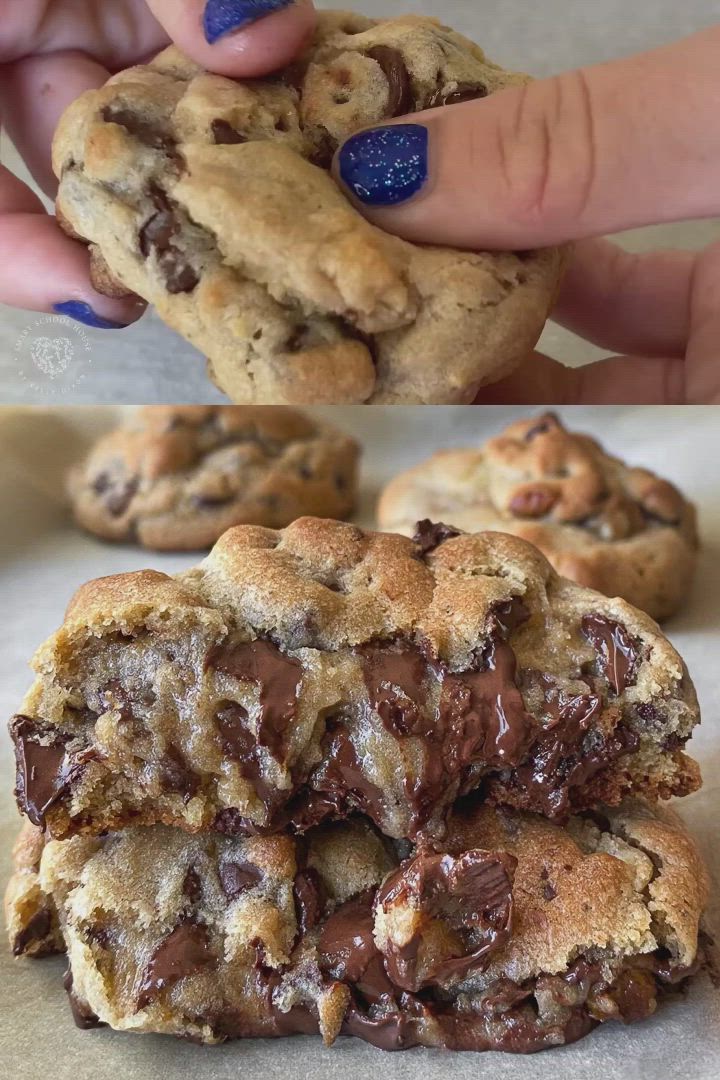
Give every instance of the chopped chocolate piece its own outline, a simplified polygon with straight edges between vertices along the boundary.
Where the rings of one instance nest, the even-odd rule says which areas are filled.
[[[63,979],[63,986],[67,994],[75,1025],[82,1030],[90,1030],[108,1026],[99,1020],[86,1003],[80,1000],[74,991],[72,970],[68,967]]]
[[[255,737],[247,725],[248,715],[244,707],[232,702],[227,702],[218,710],[217,723],[221,738],[224,753],[237,763],[241,776],[251,782],[254,786],[257,797],[270,809],[283,798],[282,793],[272,786],[266,783],[262,769],[260,749]],[[231,814],[236,812],[228,809],[225,813]]]
[[[386,729],[396,737],[415,736],[423,738],[431,731],[435,723],[434,717],[423,715],[423,707],[427,698],[427,693],[424,685],[429,675],[427,662],[421,653],[411,646],[403,647],[385,643],[365,645],[357,651],[362,659],[364,679],[372,708],[377,712]]]
[[[480,84],[458,83],[456,89],[449,92],[443,89],[438,89],[432,96],[424,108],[431,109],[458,104],[487,97],[489,92],[486,86]]]
[[[330,805],[336,808],[347,806],[348,802],[355,805],[377,822],[382,820],[385,801],[383,792],[365,776],[354,746],[345,727],[341,725],[330,731],[324,765],[314,779],[314,786],[325,796],[329,796],[330,802],[323,802],[322,806]]]
[[[234,901],[244,893],[258,885],[263,879],[263,873],[258,867],[250,863],[233,861],[224,863],[220,868],[219,874],[223,891],[230,901]]]
[[[157,208],[156,212],[145,222],[139,233],[139,244],[142,255],[147,259],[154,250],[156,256],[158,268],[163,275],[168,292],[175,294],[193,291],[199,281],[198,275],[182,253],[173,242],[173,238],[180,233],[180,225],[176,213],[164,192],[156,188],[151,194]]]
[[[122,127],[144,145],[151,148],[168,152],[172,155],[176,151],[177,142],[171,135],[161,130],[150,121],[146,120],[127,108],[107,106],[103,109],[102,116],[105,121]]]
[[[330,170],[333,160],[339,144],[337,139],[331,135],[328,131],[323,129],[318,141],[312,151],[309,158],[310,163],[327,171]]]
[[[428,519],[418,522],[413,542],[423,556],[429,555],[447,540],[461,535],[461,531],[442,523],[434,523]]]
[[[294,883],[294,895],[297,921],[299,931],[302,935],[316,927],[321,921],[325,905],[323,883],[317,871],[310,867],[299,871],[296,875]]]
[[[209,948],[207,927],[188,919],[180,923],[159,945],[148,963],[144,973],[137,1002],[138,1011],[144,1009],[164,990],[184,978],[214,968],[218,960]]]
[[[211,510],[231,504],[236,498],[235,494],[231,493],[221,495],[193,495],[190,500],[195,508],[199,510]]]
[[[221,119],[212,120],[211,129],[215,145],[224,145],[243,144],[249,141],[247,137],[233,127],[228,121]]]
[[[639,658],[638,648],[625,627],[618,623],[598,614],[583,616],[582,625],[582,632],[598,654],[598,658],[604,675],[614,692],[619,695],[634,683],[636,665]]]
[[[538,484],[524,488],[513,496],[509,506],[509,511],[517,517],[529,518],[534,519],[544,517],[549,514],[560,498],[560,491],[548,485]]]
[[[387,46],[377,46],[367,51],[366,55],[378,63],[387,79],[389,87],[389,96],[386,117],[392,118],[410,113],[415,111],[415,103],[411,78],[402,55],[398,50]]]
[[[513,906],[512,891],[516,860],[507,854],[476,850],[466,852],[460,856],[420,854],[389,877],[378,892],[375,903],[388,915],[396,905],[407,905],[422,912],[426,919],[440,919],[461,934],[465,948],[463,955],[430,959],[421,957],[423,933],[421,928],[406,942],[397,947],[389,936],[384,947],[385,967],[394,984],[414,993],[427,986],[460,982],[472,972],[484,969],[494,954],[506,944],[509,938]]]
[[[55,731],[28,717],[20,715],[13,718],[9,729],[15,746],[16,770],[16,783],[15,794],[19,807],[35,826],[44,826],[45,813],[66,794],[72,778],[70,774],[64,738]],[[43,738],[53,740],[45,745],[39,741]]]
[[[187,872],[183,884],[183,893],[193,907],[196,907],[202,898],[202,884],[201,879],[197,871],[194,867],[190,867]]]
[[[140,478],[136,476],[132,478],[115,490],[111,485],[108,487],[109,493],[104,500],[110,514],[114,517],[122,517],[127,511],[140,486]]]
[[[159,779],[163,789],[169,792],[182,794],[186,803],[197,793],[200,785],[199,778],[189,768],[180,751],[175,746],[169,745],[166,750],[161,760],[159,770]]]
[[[260,721],[258,735],[258,744],[267,748],[275,755],[284,758],[287,748],[288,730],[296,715],[297,702],[302,680],[302,666],[298,660],[284,654],[270,641],[256,640],[248,643],[218,645],[207,658],[207,666],[230,675],[239,680],[253,683],[260,688]]]
[[[47,908],[40,908],[26,923],[20,933],[16,935],[12,947],[14,956],[20,956],[25,954],[30,946],[40,946],[52,931],[53,921],[51,911]],[[43,954],[36,949],[33,955],[38,956]]]

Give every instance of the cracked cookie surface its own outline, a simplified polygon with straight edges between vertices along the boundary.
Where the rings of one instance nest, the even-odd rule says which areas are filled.
[[[279,528],[306,514],[343,519],[353,511],[356,499],[359,445],[335,429],[289,409],[252,406],[149,406],[95,444],[85,461],[73,470],[68,484],[76,521],[89,531],[112,541],[135,541],[148,548],[160,550],[192,550],[210,547],[229,527],[243,523]]]
[[[460,1050],[534,1051],[577,1041],[602,1021],[638,1021],[652,1014],[663,994],[685,982],[702,964],[699,922],[708,899],[708,876],[693,842],[678,819],[636,803],[571,818],[564,829],[529,814],[468,805],[453,816],[442,851],[399,851],[361,819],[315,829],[305,839],[195,837],[161,826],[47,844],[32,884],[57,911],[70,962],[66,983],[75,1020],[82,1028],[107,1024],[122,1030],[176,1034],[209,1044],[234,1038],[320,1032],[329,1044],[342,1032],[391,1050],[421,1045]]]
[[[305,830],[323,820],[362,811],[393,838],[442,837],[446,815],[457,796],[482,786],[486,799],[559,819],[600,802],[616,803],[630,789],[661,797],[687,794],[699,785],[698,767],[682,751],[700,717],[694,688],[682,660],[651,619],[620,600],[611,600],[559,578],[539,552],[519,539],[502,534],[447,535],[431,530],[414,540],[307,517],[280,532],[241,526],[227,532],[202,564],[173,578],[150,570],[90,582],[75,595],[63,626],[34,657],[37,678],[11,728],[17,755],[17,798],[22,811],[56,837],[159,821],[193,831]]]
[[[268,81],[238,82],[206,73],[171,47],[148,65],[116,74],[104,88],[84,94],[63,116],[55,139],[54,166],[60,182],[57,216],[69,233],[91,243],[96,288],[114,293],[131,290],[154,304],[162,318],[208,356],[211,376],[232,399],[241,403],[470,403],[481,386],[505,375],[533,350],[557,291],[564,258],[562,252],[473,253],[411,245],[368,224],[341,192],[328,172],[338,143],[359,129],[394,116],[483,97],[524,80],[490,63],[476,45],[431,19],[409,16],[378,23],[354,14],[320,12],[317,35],[300,62]]]
[[[588,436],[568,431],[557,416],[550,414],[515,423],[480,449],[444,450],[392,480],[383,491],[377,511],[380,527],[413,536],[417,521],[428,518],[472,532],[489,528],[518,535],[538,547],[561,575],[611,596],[618,595],[660,620],[671,616],[687,601],[697,560],[698,542],[696,510],[672,484],[645,469],[632,467],[605,452],[598,442]]]

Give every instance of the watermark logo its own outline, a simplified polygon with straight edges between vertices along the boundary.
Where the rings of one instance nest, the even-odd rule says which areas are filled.
[[[88,367],[92,360],[92,343],[82,326],[64,316],[47,314],[39,317],[22,332],[16,343],[14,351],[19,376],[28,387],[39,394],[58,396],[70,393],[85,379]]]

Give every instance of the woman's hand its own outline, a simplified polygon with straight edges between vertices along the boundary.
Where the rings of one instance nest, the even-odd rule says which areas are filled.
[[[0,29],[0,119],[41,189],[52,198],[57,186],[50,165],[51,139],[63,110],[82,92],[102,85],[111,73],[145,60],[173,41],[200,64],[220,74],[255,77],[287,64],[300,50],[314,28],[315,14],[311,0],[143,0],[7,0],[3,7]],[[4,167],[0,166],[0,303],[43,312],[59,311],[94,327],[112,329],[129,324],[140,316],[145,306],[136,301],[112,299],[97,293],[90,284],[87,248],[65,236],[34,193]]]
[[[399,149],[374,129],[355,136],[339,151],[335,169],[361,211],[383,228],[413,241],[512,250],[579,241],[554,318],[599,346],[625,355],[575,371],[536,356],[507,381],[483,391],[481,402],[550,403],[720,402],[720,244],[697,255],[679,252],[634,256],[595,236],[640,226],[720,214],[720,28],[715,28],[661,50],[509,90],[485,99],[396,121],[422,128]],[[411,170],[397,169],[397,152],[414,154]],[[400,177],[399,189],[388,197],[387,175]],[[365,163],[372,158],[372,186],[366,181]]]

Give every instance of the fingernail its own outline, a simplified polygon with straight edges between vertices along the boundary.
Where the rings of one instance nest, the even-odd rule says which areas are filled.
[[[407,201],[419,192],[428,180],[429,134],[425,126],[414,124],[401,124],[359,132],[345,143],[340,151],[338,161],[340,177],[360,201],[369,206],[393,206]]]
[[[56,313],[70,318],[86,326],[99,329],[114,330],[126,328],[127,324],[121,323],[106,319],[98,315],[87,303],[78,301],[69,301],[53,305],[53,309]]]
[[[295,0],[207,0],[203,17],[203,27],[206,39],[210,45],[229,33],[236,31],[292,4]]]

